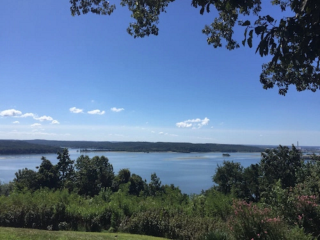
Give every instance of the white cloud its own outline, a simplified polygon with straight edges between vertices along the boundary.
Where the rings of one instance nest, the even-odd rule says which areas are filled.
[[[35,118],[35,115],[32,113],[26,113],[20,116],[21,117],[31,117]]]
[[[30,126],[32,127],[38,127],[42,125],[39,123],[35,123]]]
[[[21,122],[17,121],[14,121],[13,124],[19,124]]]
[[[38,117],[34,117],[35,120],[38,120],[42,122],[43,121],[53,121],[53,118],[49,116],[42,116],[40,117],[36,118]]]
[[[176,126],[180,128],[180,127],[183,128],[187,128],[192,127],[192,123],[180,122],[175,124],[177,125]]]
[[[75,107],[73,107],[69,109],[71,111],[69,112],[76,113],[83,113],[83,109],[79,109]]]
[[[52,120],[51,124],[60,124],[59,121],[55,120]]]
[[[208,124],[210,120],[206,117],[205,118],[201,120],[200,118],[192,119],[191,119],[184,121],[176,123],[176,126],[180,128],[191,128],[189,127],[197,128],[201,128],[203,126],[208,125]]]
[[[93,110],[86,112],[89,114],[96,114],[101,115],[105,114],[105,111],[102,111],[98,109],[94,110]]]
[[[124,110],[124,108],[118,108],[115,107],[111,108],[111,111],[116,112],[120,112]]]
[[[208,124],[210,120],[206,117],[202,120],[201,121],[200,125],[203,126],[208,125]]]
[[[4,117],[11,116],[18,116],[22,114],[22,112],[18,110],[12,109],[7,109],[9,110],[5,110],[0,112],[0,116]]]

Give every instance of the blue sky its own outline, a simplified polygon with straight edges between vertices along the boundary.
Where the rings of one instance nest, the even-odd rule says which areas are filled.
[[[292,86],[285,97],[278,95],[278,89],[264,90],[259,81],[261,66],[269,58],[262,58],[252,49],[246,48],[230,51],[224,48],[216,49],[206,44],[206,36],[201,33],[204,25],[212,22],[215,13],[200,15],[199,10],[191,7],[189,1],[178,1],[171,4],[166,14],[160,16],[159,35],[136,40],[126,33],[126,29],[132,20],[127,9],[119,6],[111,16],[98,16],[90,14],[75,17],[71,16],[68,1],[39,0],[27,1],[17,1],[3,0],[0,18],[0,80],[1,84],[0,99],[0,139],[40,139],[68,140],[123,141],[163,141],[174,142],[289,145],[299,141],[300,145],[320,146],[320,115],[319,111],[320,95],[309,91],[298,92]],[[244,36],[241,30],[235,34],[240,42]]]

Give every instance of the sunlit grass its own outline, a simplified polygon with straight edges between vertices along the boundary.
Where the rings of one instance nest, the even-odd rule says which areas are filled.
[[[160,240],[164,238],[159,238],[148,236],[137,235],[118,233],[92,233],[84,232],[62,231],[50,231],[30,229],[18,228],[8,228],[0,227],[0,239],[3,240],[89,240],[93,239],[98,240]]]

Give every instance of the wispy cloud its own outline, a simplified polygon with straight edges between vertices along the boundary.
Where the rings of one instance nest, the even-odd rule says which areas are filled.
[[[105,111],[102,111],[98,109],[94,110],[93,110],[86,112],[89,114],[94,114],[101,115],[105,114]]]
[[[5,117],[18,116],[22,114],[22,112],[18,110],[14,109],[7,109],[9,110],[5,110],[0,112],[0,116]]]
[[[35,118],[36,117],[35,114],[31,113],[26,113],[20,116],[21,117],[26,118],[27,117],[31,117]]]
[[[52,120],[51,124],[60,124],[60,122],[56,120]]]
[[[39,123],[35,123],[30,126],[32,127],[40,127],[42,125]]]
[[[120,112],[124,110],[124,108],[118,108],[115,107],[111,108],[111,111],[116,112]]]
[[[176,126],[180,128],[192,128],[190,127],[196,128],[200,128],[206,125],[208,125],[208,124],[210,120],[206,117],[203,119],[198,118],[194,119],[191,119],[176,123]]]
[[[75,108],[77,107],[73,107],[69,109],[71,111],[69,112],[76,113],[83,113],[83,109]]]
[[[176,137],[179,135],[173,134],[172,134],[160,131],[161,132],[158,132],[159,135],[168,136]],[[150,132],[154,133],[156,132],[152,131]]]
[[[54,121],[58,122],[59,121],[55,120],[50,116],[46,116],[46,115],[39,117],[36,114],[32,113],[26,113],[22,114],[22,112],[18,110],[14,109],[9,109],[0,112],[0,117],[8,117],[23,118],[32,117],[33,119],[41,122],[46,121]],[[21,122],[17,121],[12,122],[15,124],[19,124]]]
[[[49,116],[42,116],[40,117],[34,117],[35,120],[38,120],[42,122],[43,121],[53,121],[53,118]]]
[[[183,122],[180,122],[176,123],[176,126],[180,128],[187,128],[192,127],[192,123]]]

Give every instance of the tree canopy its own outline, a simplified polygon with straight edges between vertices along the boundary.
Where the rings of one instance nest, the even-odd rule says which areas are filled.
[[[214,9],[215,18],[213,22],[205,26],[202,32],[207,35],[207,42],[215,48],[225,45],[227,49],[232,50],[240,47],[241,44],[253,48],[253,40],[258,39],[260,41],[257,45],[256,51],[261,57],[271,55],[271,61],[263,65],[260,80],[264,89],[268,89],[272,88],[276,85],[279,89],[279,94],[284,95],[287,93],[289,85],[294,85],[298,91],[310,90],[314,92],[320,88],[320,37],[320,2],[317,0],[270,0],[271,4],[290,14],[290,17],[283,17],[279,19],[271,13],[265,15],[262,11],[264,6],[260,0],[191,0],[191,6],[200,9],[200,14],[209,13]],[[176,0],[122,0],[120,5],[128,7],[132,17],[135,21],[129,24],[127,32],[135,38],[153,35],[158,35],[159,30],[157,26],[160,14],[166,11],[168,4]],[[96,14],[109,15],[115,10],[116,6],[111,4],[105,0],[88,0],[84,1],[74,0],[70,0],[71,5],[70,9],[73,16],[91,12]],[[240,40],[234,38],[234,29],[243,27],[244,33],[244,39]]]

